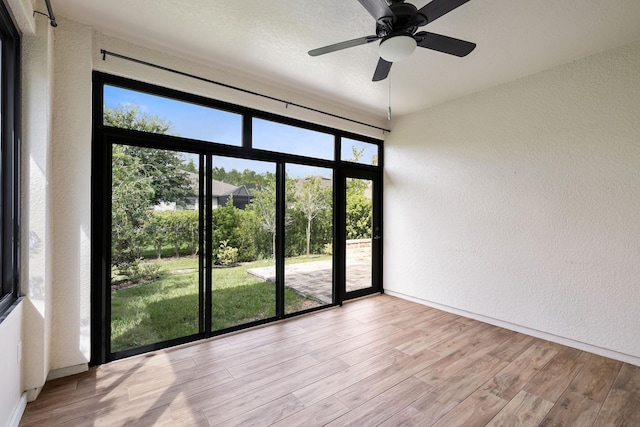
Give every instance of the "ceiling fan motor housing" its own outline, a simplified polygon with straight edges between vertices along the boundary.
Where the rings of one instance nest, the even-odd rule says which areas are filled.
[[[392,37],[398,35],[410,35],[415,34],[419,27],[427,24],[427,18],[418,11],[415,5],[401,1],[391,3],[389,9],[393,12],[393,16],[379,18],[376,28],[376,33],[378,37],[385,38]]]

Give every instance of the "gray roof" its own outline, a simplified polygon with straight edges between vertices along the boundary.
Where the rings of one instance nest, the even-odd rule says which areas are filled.
[[[236,195],[245,195],[250,196],[251,194],[244,185],[237,186],[235,185],[216,180],[212,180],[212,196],[215,197],[225,196],[233,194]],[[197,173],[187,172],[188,177],[190,181],[195,192],[197,193],[199,188],[199,176]]]
[[[237,186],[216,180],[212,180],[212,195],[215,197],[219,196],[223,196],[233,194],[238,194],[235,192],[243,186]]]

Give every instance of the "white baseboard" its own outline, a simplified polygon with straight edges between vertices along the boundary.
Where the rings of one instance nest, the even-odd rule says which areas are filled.
[[[459,309],[397,292],[385,289],[385,294],[414,302],[444,311],[459,315],[463,317],[470,318],[486,323],[556,343],[581,350],[624,362],[640,367],[640,358],[638,357],[574,340],[544,332],[523,326]]]
[[[8,427],[18,427],[25,410],[27,402],[27,396],[26,392],[21,395],[20,399],[8,424]]]
[[[82,363],[80,364],[71,366],[52,370],[48,373],[47,380],[48,381],[55,379],[73,375],[84,372],[88,371],[88,363]]]
[[[47,377],[46,381],[47,381],[72,375],[84,372],[88,370],[88,363],[84,363],[75,365],[50,371]],[[42,390],[43,386],[33,388],[26,391],[26,397],[28,402],[34,401],[39,395]]]
[[[27,402],[31,402],[35,400],[43,389],[43,386],[39,386],[41,387],[38,387],[26,390]]]
[[[48,381],[84,372],[88,371],[88,363],[84,363],[75,365],[63,368],[55,369],[49,372],[46,381]],[[33,388],[26,391],[26,398],[28,402],[34,401],[38,396],[42,390],[43,386]]]

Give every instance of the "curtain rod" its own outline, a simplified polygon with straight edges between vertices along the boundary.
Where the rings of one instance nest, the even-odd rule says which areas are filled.
[[[45,4],[47,9],[47,13],[45,13],[38,11],[34,10],[33,15],[34,16],[37,14],[42,15],[48,18],[52,27],[57,27],[57,23],[55,18],[50,0],[45,0]]]
[[[380,127],[345,117],[330,113],[278,98],[241,88],[199,76],[174,69],[127,56],[101,49],[100,51],[103,61],[106,60],[106,55],[136,63],[191,78],[220,86],[226,88],[231,89],[256,96],[283,103],[287,106],[293,106],[307,110],[354,123],[390,133],[390,129]]]

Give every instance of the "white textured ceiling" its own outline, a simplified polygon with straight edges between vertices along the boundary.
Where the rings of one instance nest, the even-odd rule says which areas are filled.
[[[245,74],[250,77],[296,90],[362,111],[385,117],[389,98],[389,80],[373,83],[371,79],[378,59],[376,42],[317,57],[307,56],[307,50],[375,33],[374,20],[356,0],[290,1],[240,0],[217,1],[205,0],[52,0],[55,13],[89,25],[104,33],[223,69]],[[390,74],[391,104],[396,115],[409,113],[639,39],[640,35],[640,0],[473,0],[421,29],[474,42],[479,46],[468,56],[461,58],[418,48],[410,58],[393,66]],[[408,0],[420,9],[428,0]]]

